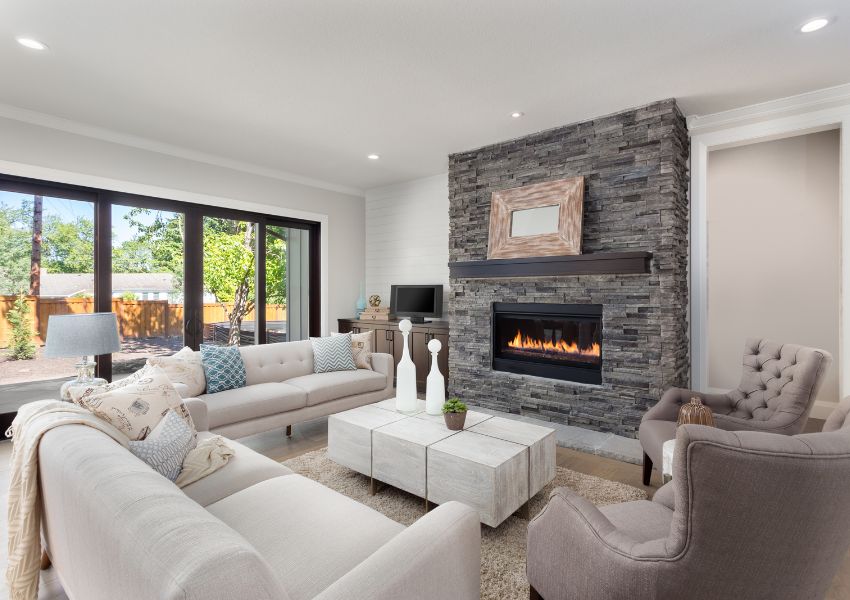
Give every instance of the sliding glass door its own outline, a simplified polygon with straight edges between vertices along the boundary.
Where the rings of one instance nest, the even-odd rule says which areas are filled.
[[[49,358],[44,355],[48,320],[51,315],[90,313],[95,311],[94,295],[95,291],[94,267],[95,209],[94,197],[73,193],[63,194],[60,190],[22,185],[0,181],[0,414],[16,411],[20,405],[33,400],[46,398],[66,380],[77,374],[75,366],[80,357],[61,357]]]
[[[310,230],[298,228],[270,225],[266,226],[266,251],[265,255],[266,271],[266,333],[268,342],[303,340],[310,337]]]
[[[122,344],[121,351],[112,356],[114,378],[137,371],[150,356],[173,354],[184,345],[184,239],[185,213],[118,204],[113,204],[111,210],[112,237],[111,280],[112,311],[117,317]]]
[[[214,217],[203,217],[203,343],[221,345],[251,345],[257,343],[256,310],[256,262],[257,224],[245,221]]]
[[[109,379],[136,371],[151,356],[172,353],[184,345],[197,349],[201,343],[243,345],[298,340],[320,335],[320,228],[318,223],[263,214],[4,175],[0,177],[0,428],[21,404],[36,398],[57,397],[60,383],[74,375],[76,358],[46,359],[42,356],[49,315],[82,312],[115,312],[119,325],[121,352],[97,357],[97,375]]]

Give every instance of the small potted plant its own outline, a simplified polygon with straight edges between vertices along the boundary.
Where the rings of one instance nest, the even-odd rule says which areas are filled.
[[[452,397],[443,404],[442,409],[446,425],[449,430],[462,430],[464,425],[467,412],[467,407],[458,397]]]

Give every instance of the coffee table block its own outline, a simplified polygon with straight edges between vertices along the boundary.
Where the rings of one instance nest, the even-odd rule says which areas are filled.
[[[529,499],[528,474],[528,448],[520,444],[466,431],[462,431],[427,447],[427,499],[438,504],[452,500],[463,502],[478,511],[481,522],[493,527],[497,526],[525,503]]]
[[[492,418],[492,415],[474,411],[468,411],[464,424],[464,430],[469,429],[474,426],[487,420]],[[431,422],[440,424],[447,429],[444,416],[442,414],[438,415],[430,415],[424,412],[413,415],[415,418],[425,420]]]
[[[407,416],[413,416],[413,415],[425,412],[425,400],[417,400],[417,410],[413,413],[401,413],[396,410],[396,398],[391,398],[369,405],[399,414]]]
[[[556,456],[556,443],[554,429],[499,417],[494,417],[469,428],[469,431],[523,445],[529,447],[529,497],[532,497],[555,478]]]
[[[407,418],[403,415],[385,410],[372,406],[363,406],[329,416],[328,422],[328,456],[333,461],[368,476],[372,476],[372,431],[377,428]]]
[[[437,424],[422,420],[408,418],[391,423],[374,430],[372,436],[372,478],[419,496],[425,498],[427,490],[426,481],[426,448],[430,445],[457,433]]]

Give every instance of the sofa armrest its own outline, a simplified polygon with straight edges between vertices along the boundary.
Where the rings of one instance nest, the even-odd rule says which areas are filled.
[[[665,539],[638,542],[616,528],[601,511],[586,499],[565,488],[558,488],[552,492],[548,506],[529,523],[527,542],[527,573],[529,584],[535,588],[543,598],[573,598],[617,600],[627,600],[638,597],[655,597],[653,583],[658,562],[666,558]]]
[[[478,600],[480,596],[480,525],[477,513],[459,502],[447,502],[422,517],[317,596],[316,600],[429,600],[448,598],[455,600]]]
[[[380,353],[371,353],[371,362],[373,370],[386,376],[387,380],[387,388],[393,388],[394,372],[394,362],[392,354]]]
[[[209,423],[207,407],[206,403],[202,400],[197,398],[188,398],[183,401],[190,414],[190,415],[195,426],[196,431],[204,432],[209,430]]]
[[[731,401],[726,394],[713,394],[703,393],[681,388],[671,388],[666,391],[655,405],[644,414],[643,420],[650,420],[677,421],[680,407],[690,401],[691,397],[696,396],[714,413],[728,413],[731,408]]]

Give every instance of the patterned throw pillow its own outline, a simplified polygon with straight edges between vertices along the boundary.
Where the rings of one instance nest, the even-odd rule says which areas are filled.
[[[91,411],[98,417],[108,422],[127,435],[130,440],[144,440],[170,409],[183,419],[194,434],[195,429],[190,414],[167,376],[159,367],[147,366],[124,379],[105,385],[95,387],[71,389],[72,398],[75,403]]]
[[[314,372],[319,373],[349,370],[356,370],[351,348],[351,333],[336,336],[316,338],[310,338],[314,356]]]
[[[357,369],[367,369],[372,370],[371,361],[371,355],[373,352],[373,347],[374,331],[370,331],[354,334],[350,334],[352,339],[351,346],[352,355]],[[332,332],[330,336],[339,336],[343,334]]]
[[[183,462],[186,456],[196,445],[196,437],[185,421],[172,410],[168,410],[165,416],[143,441],[129,441],[129,450],[155,470],[173,482],[177,479],[182,469]]]
[[[206,386],[206,380],[201,360],[201,356],[189,347],[185,347],[172,356],[150,357],[145,364],[160,367],[165,373],[173,384],[182,384],[186,387],[175,386],[184,398],[192,398],[204,393]]]
[[[206,386],[208,395],[222,391],[245,387],[246,383],[246,373],[243,360],[237,346],[200,345],[203,369],[206,377]]]

